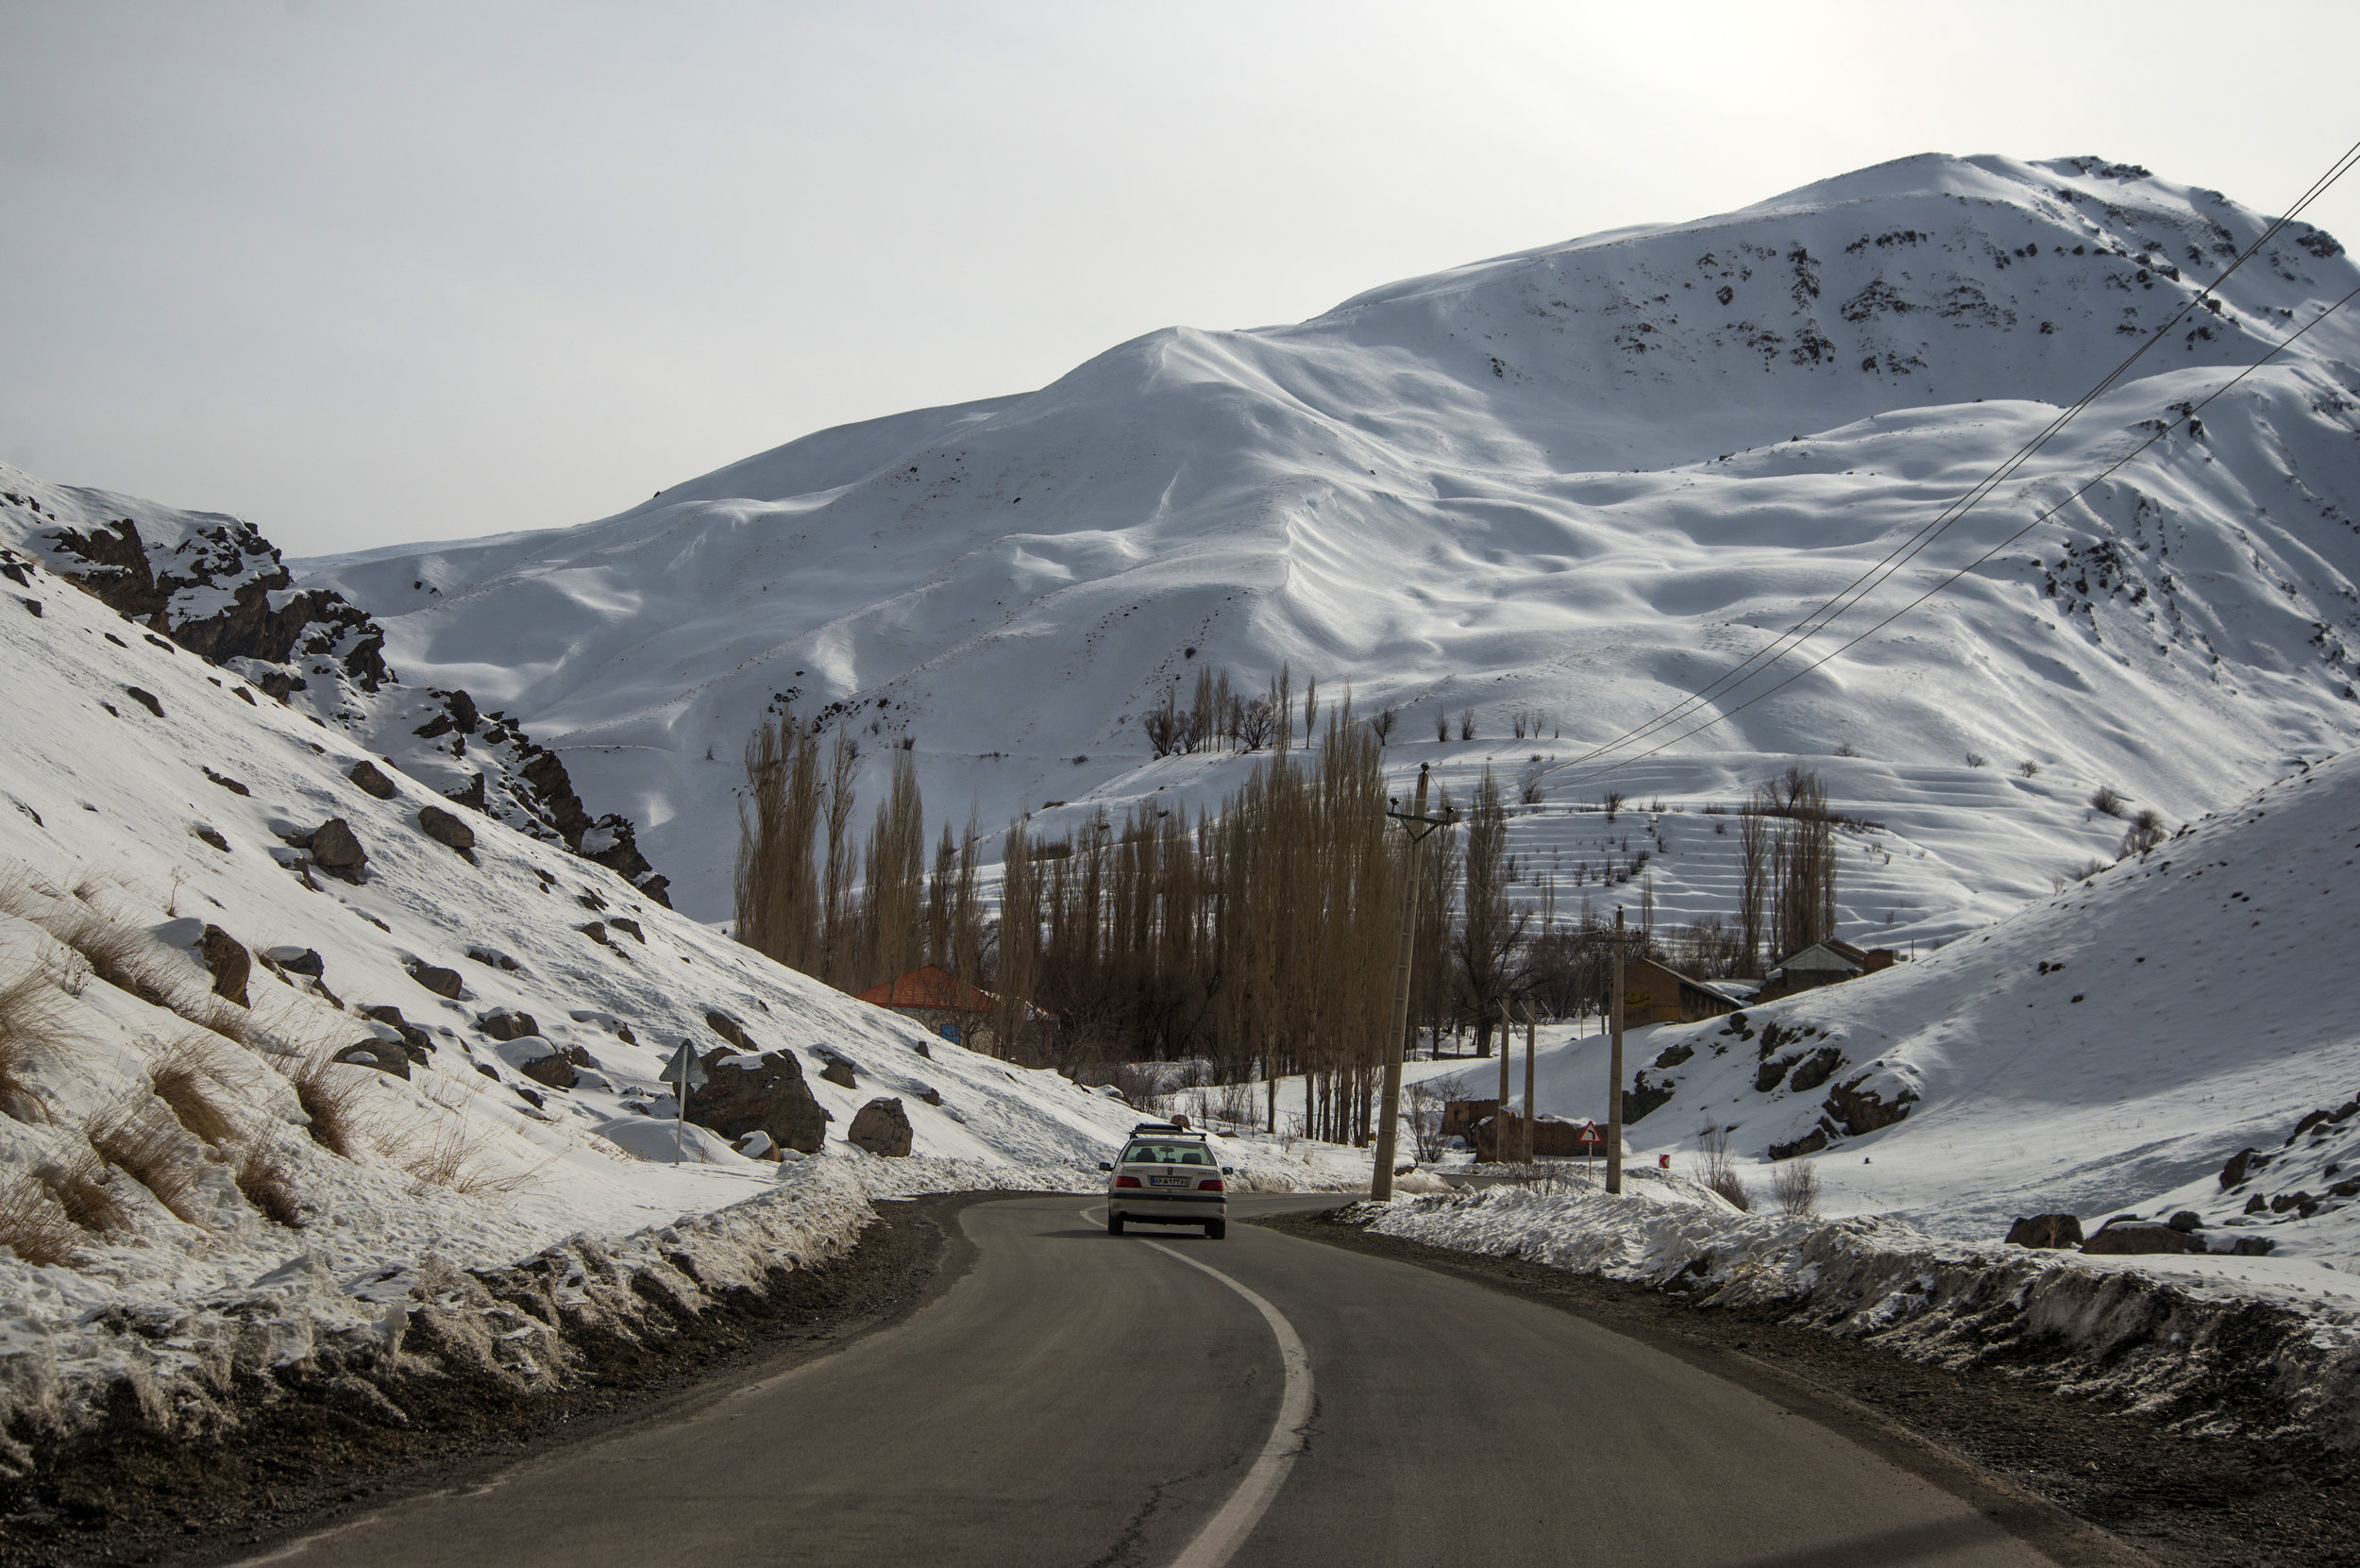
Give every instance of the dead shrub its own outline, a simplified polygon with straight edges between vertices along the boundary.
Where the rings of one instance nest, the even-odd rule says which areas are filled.
[[[190,1224],[201,1223],[191,1201],[199,1173],[176,1128],[145,1107],[125,1105],[97,1119],[90,1127],[90,1142],[102,1157],[147,1189],[168,1211]]]
[[[1728,1130],[1716,1124],[1709,1124],[1699,1131],[1699,1147],[1702,1157],[1699,1174],[1703,1185],[1742,1211],[1751,1211],[1754,1196],[1738,1173],[1734,1158],[1729,1152]]]
[[[0,1246],[7,1246],[22,1261],[36,1266],[53,1266],[69,1262],[80,1240],[76,1228],[51,1193],[39,1180],[20,1172],[0,1178]]]
[[[292,1229],[301,1229],[306,1220],[295,1180],[294,1164],[287,1151],[275,1139],[259,1138],[247,1145],[232,1173],[237,1189],[254,1207],[274,1222]]]
[[[36,970],[0,986],[0,1112],[19,1121],[33,1123],[50,1121],[44,1105],[26,1080],[36,1046],[57,1036],[64,1018],[57,993],[44,975]]]
[[[70,1221],[83,1230],[96,1235],[129,1228],[131,1222],[127,1213],[107,1185],[109,1173],[97,1152],[87,1145],[61,1164],[45,1165],[34,1173]]]
[[[1807,1159],[1795,1158],[1780,1163],[1774,1172],[1772,1182],[1772,1196],[1785,1215],[1799,1219],[1816,1218],[1821,1187],[1814,1163]]]
[[[369,1070],[339,1067],[324,1054],[311,1055],[285,1072],[309,1121],[307,1131],[314,1143],[342,1158],[353,1158],[362,1129],[357,1107],[364,1081],[353,1075]]]
[[[403,1169],[423,1186],[440,1187],[468,1197],[504,1196],[531,1187],[538,1172],[504,1172],[486,1155],[485,1139],[463,1119],[454,1116],[442,1121],[420,1151],[399,1161]]]
[[[237,1128],[226,1112],[211,1099],[210,1091],[219,1087],[209,1066],[210,1049],[201,1036],[177,1040],[150,1070],[150,1081],[155,1091],[187,1131],[208,1144],[220,1147],[235,1136]]]
[[[2110,785],[2101,784],[2093,793],[2088,801],[2090,808],[2097,813],[2117,818],[2126,816],[2127,804],[2123,796]]]
[[[89,908],[76,908],[37,920],[56,940],[80,953],[98,978],[154,1005],[167,1005],[177,979],[163,964],[153,937],[144,930],[113,921]]]

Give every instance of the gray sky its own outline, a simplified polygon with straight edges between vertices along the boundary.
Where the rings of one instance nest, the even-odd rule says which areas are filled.
[[[1037,386],[1112,344],[1169,323],[1232,328],[1303,318],[1376,283],[1616,226],[1703,216],[1852,168],[1920,151],[2106,155],[2277,211],[2360,135],[2348,83],[2360,10],[2346,5],[1678,5],[1299,3],[902,5],[172,3],[148,6],[0,0],[0,456],[42,477],[247,514],[294,554],[583,521],[746,454],[841,421]],[[2310,215],[2360,242],[2360,175]]]

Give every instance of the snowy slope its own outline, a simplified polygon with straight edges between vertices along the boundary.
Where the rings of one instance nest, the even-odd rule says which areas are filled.
[[[936,817],[1051,810],[1043,827],[1156,790],[1208,801],[1239,780],[1237,758],[1149,760],[1135,719],[1167,683],[1215,666],[1256,686],[1282,664],[1406,713],[1391,766],[1439,762],[1461,786],[1487,762],[1512,772],[1576,756],[1732,664],[1931,516],[2107,369],[2266,226],[2237,203],[2116,164],[1926,156],[1855,173],[1700,222],[1602,235],[1374,290],[1302,325],[1232,333],[1173,328],[1116,347],[1038,392],[832,430],[749,459],[582,529],[357,555],[306,568],[374,614],[402,671],[510,712],[564,754],[588,795],[630,815],[688,911],[725,916],[736,751],[762,713],[783,703],[882,739],[910,734]],[[1737,717],[1613,781],[1673,805],[1730,797],[1791,752],[1828,762],[1837,799],[1891,830],[1846,887],[1847,924],[1887,922],[1894,940],[1947,936],[2006,912],[2108,838],[2078,804],[2102,780],[2182,820],[2353,734],[2348,645],[2360,628],[2359,324],[2338,317],[2079,502],[1922,612]],[[1979,516],[1870,601],[1893,606],[2031,517],[2360,281],[2335,240],[2300,225],[2249,266]],[[1664,916],[1726,910],[1724,844],[1702,841],[1658,856]],[[1576,822],[1519,850],[1599,863]],[[1483,739],[1436,744],[1431,719],[1470,706]],[[1545,711],[1544,742],[1503,740],[1515,711]],[[1600,789],[1559,772],[1556,802]]]
[[[1829,1189],[1829,1212],[1893,1214],[1938,1234],[1993,1240],[2017,1214],[2074,1212],[2089,1229],[2120,1213],[2155,1219],[2192,1209],[2215,1236],[2268,1240],[2270,1258],[2360,1268],[2360,983],[2346,952],[2360,851],[2360,755],[2345,753],[2189,828],[2142,860],[2131,860],[1938,952],[1876,975],[1745,1011],[1742,1033],[1723,1021],[1634,1032],[1628,1047],[1638,1102],[1657,1101],[1628,1130],[1637,1156],[1693,1161],[1700,1125],[1724,1125],[1753,1186],[1767,1188],[1769,1151],[1805,1145]],[[1605,1076],[1595,1038],[1558,1053],[1542,1109],[1592,1115]],[[1870,1097],[1904,1116],[1876,1131],[1856,1111]],[[1796,1073],[1824,1052],[1810,1087],[1795,1089]],[[2246,1168],[2222,1179],[2233,1155],[2251,1150]]]
[[[442,795],[395,768],[382,800],[348,777],[368,756],[336,727],[257,694],[239,677],[143,629],[19,553],[0,550],[0,1240],[23,1240],[28,1217],[63,1229],[67,1257],[47,1267],[0,1248],[0,1423],[96,1398],[85,1385],[115,1375],[219,1382],[233,1368],[306,1357],[316,1334],[363,1333],[417,1290],[475,1290],[451,1271],[502,1267],[576,1237],[615,1250],[632,1233],[776,1194],[783,1206],[723,1223],[753,1275],[785,1256],[826,1256],[859,1229],[867,1194],[998,1185],[1093,1188],[1096,1163],[1136,1119],[1130,1109],[1068,1081],[975,1055],[750,953],[562,847],[477,815],[470,855],[420,831]],[[661,1066],[683,1039],[718,1054],[717,1013],[766,1051],[787,1052],[831,1121],[817,1158],[748,1159],[716,1135],[691,1127],[682,1165]],[[898,1098],[914,1132],[912,1158],[882,1158],[845,1141],[855,1114],[876,1097]],[[360,882],[339,881],[289,843],[332,818],[346,821],[369,858]],[[245,1006],[218,997],[196,943],[212,925],[254,954]],[[122,1211],[119,1225],[70,1226],[50,1195],[79,1163]],[[318,1142],[296,1086],[308,1073],[348,1100],[346,1153]],[[205,1138],[157,1096],[175,1063],[228,1122]],[[288,1205],[276,1214],[239,1185],[249,1156],[277,1161]],[[520,1071],[555,1049],[581,1062],[570,1089]],[[113,1121],[140,1131],[146,1151],[91,1159]],[[537,1036],[501,1041],[486,1020],[498,1012],[531,1014]],[[408,1073],[327,1061],[365,1042]],[[117,947],[129,990],[76,954]],[[455,998],[413,976],[413,964],[457,971]],[[122,1332],[129,1322],[178,1325],[144,1340]],[[832,1060],[850,1068],[850,1085],[819,1076]],[[362,1015],[391,1004],[400,1024]]]

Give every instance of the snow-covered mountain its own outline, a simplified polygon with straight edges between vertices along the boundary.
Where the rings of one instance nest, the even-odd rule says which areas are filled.
[[[469,691],[561,751],[586,794],[629,815],[686,910],[725,917],[738,749],[762,714],[783,704],[884,739],[910,736],[937,817],[1050,811],[1042,828],[1157,790],[1208,800],[1240,776],[1236,756],[1151,760],[1136,719],[1168,683],[1217,666],[1256,687],[1282,666],[1404,714],[1391,765],[1439,764],[1448,781],[1576,757],[1735,664],[1934,515],[2191,298],[2267,223],[2228,198],[2101,160],[1923,157],[1853,173],[1713,219],[1593,236],[1372,291],[1302,325],[1248,331],[1162,330],[1112,349],[1038,392],[833,429],[733,464],[589,526],[304,563],[301,575],[368,608],[404,678]],[[2360,323],[2337,317],[1913,616],[1739,716],[1610,781],[1677,805],[1734,794],[1793,752],[1823,760],[1838,801],[1891,829],[1844,885],[1845,918],[1899,939],[1945,937],[2009,910],[2119,834],[2081,805],[2099,781],[2182,820],[2354,734],[2350,644],[2360,632]],[[1975,515],[1868,601],[1890,609],[2053,504],[2360,282],[2332,237],[2294,225]],[[1718,839],[1656,857],[1665,916],[1726,908]],[[1473,707],[1479,739],[1436,743],[1433,719]],[[1569,823],[1521,846],[1567,868]],[[1574,768],[1549,783],[1558,804],[1603,789]],[[1508,734],[1516,712],[1547,714],[1539,740]]]

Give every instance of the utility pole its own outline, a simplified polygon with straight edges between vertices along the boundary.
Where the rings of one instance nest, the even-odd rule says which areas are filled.
[[[1494,1121],[1494,1158],[1501,1163],[1510,1162],[1511,1147],[1509,1133],[1509,1103],[1510,1085],[1510,1069],[1513,1054],[1510,1012],[1509,1003],[1503,998],[1498,1004],[1499,1025],[1499,1087],[1498,1107]]]
[[[1536,1159],[1535,1047],[1537,1026],[1536,1010],[1528,1000],[1525,1004],[1526,1018],[1526,1058],[1522,1149],[1525,1165],[1531,1166]]]
[[[1611,990],[1609,1108],[1606,1191],[1612,1195],[1622,1191],[1622,1079],[1624,1061],[1624,1015],[1626,920],[1622,907],[1616,910]]]
[[[1409,814],[1388,812],[1388,818],[1402,822],[1408,837],[1391,1008],[1385,1048],[1385,1067],[1372,1189],[1372,1199],[1384,1202],[1391,1197],[1402,1086],[1405,1037],[1408,1028],[1422,842],[1427,835],[1448,825],[1443,819],[1425,817],[1429,779],[1426,766],[1420,766],[1413,809]]]

